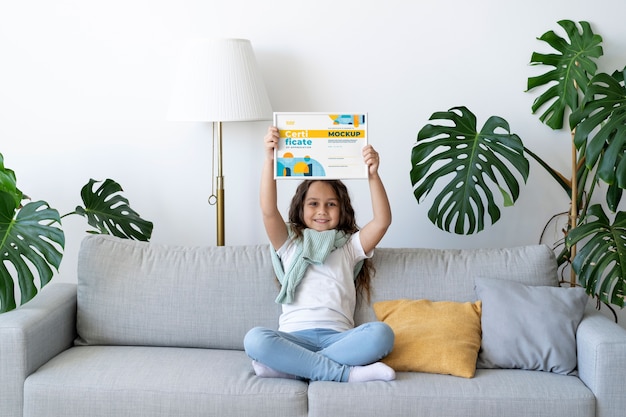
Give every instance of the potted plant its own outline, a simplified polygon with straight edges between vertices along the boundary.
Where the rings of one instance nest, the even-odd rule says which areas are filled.
[[[49,283],[62,260],[65,241],[61,220],[68,215],[77,214],[87,218],[88,224],[97,229],[89,233],[103,233],[125,238],[147,241],[151,236],[153,224],[141,218],[128,204],[128,200],[121,195],[122,188],[115,181],[108,179],[101,183],[92,179],[82,188],[81,193],[84,206],[77,206],[75,211],[62,216],[45,201],[32,201],[17,188],[15,173],[4,166],[4,158],[0,153],[0,313],[14,309],[18,305],[15,298],[15,285],[19,286],[22,304],[32,299],[38,292],[38,283],[40,288]],[[100,185],[94,190],[96,184]]]
[[[554,130],[562,129],[566,120],[571,138],[572,167],[569,175],[563,175],[526,147],[518,136],[511,132],[508,121],[492,115],[479,130],[475,115],[465,107],[457,107],[431,115],[430,122],[420,130],[411,156],[412,168],[410,174],[415,198],[421,204],[437,184],[439,190],[428,213],[430,220],[443,230],[460,234],[472,234],[483,230],[487,219],[493,224],[500,219],[500,207],[511,205],[517,200],[521,186],[527,180],[530,166],[528,156],[548,172],[570,199],[569,219],[562,240],[557,243],[559,265],[571,264],[570,285],[582,285],[588,293],[602,302],[623,307],[626,290],[626,213],[618,209],[626,182],[626,88],[624,84],[625,69],[609,74],[598,72],[596,60],[603,55],[602,38],[593,32],[589,22],[558,21],[567,36],[567,40],[549,30],[538,39],[553,48],[553,53],[532,53],[531,64],[548,68],[543,74],[528,78],[528,91],[541,91],[532,106],[533,114],[541,111],[539,120]]]

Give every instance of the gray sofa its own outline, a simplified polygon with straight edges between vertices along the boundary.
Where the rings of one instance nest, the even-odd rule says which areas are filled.
[[[241,345],[246,331],[256,325],[275,327],[280,309],[273,301],[277,291],[267,245],[193,248],[142,243],[99,235],[85,237],[78,259],[78,284],[48,284],[35,299],[16,310],[0,316],[0,415],[7,417],[44,417],[87,416],[91,417],[192,416],[312,416],[470,416],[623,417],[626,410],[626,331],[592,309],[588,309],[576,330],[577,368],[573,375],[522,369],[477,369],[473,378],[422,372],[399,372],[393,382],[339,383],[257,378]],[[378,248],[373,259],[376,268],[372,302],[405,298],[459,301],[476,301],[474,281],[477,276],[522,282],[531,285],[556,285],[555,259],[548,247],[538,245],[505,249],[445,250]],[[355,315],[359,323],[376,319],[371,305],[361,303]]]

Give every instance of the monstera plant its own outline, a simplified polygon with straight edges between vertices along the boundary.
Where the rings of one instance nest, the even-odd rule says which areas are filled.
[[[571,139],[572,168],[570,175],[563,175],[526,147],[503,118],[492,116],[479,128],[475,114],[463,106],[432,114],[431,122],[420,130],[411,155],[412,168],[410,174],[415,197],[419,203],[425,202],[431,190],[437,193],[428,212],[429,219],[442,230],[459,234],[472,234],[484,229],[486,221],[494,223],[500,219],[501,208],[514,204],[529,173],[529,157],[547,171],[563,190],[570,202],[568,221],[561,241],[555,244],[560,265],[571,264],[571,285],[581,285],[601,302],[623,307],[626,293],[626,213],[618,209],[626,184],[626,104],[625,69],[609,74],[598,72],[596,61],[603,55],[602,38],[593,32],[589,22],[558,21],[567,39],[550,30],[538,38],[552,49],[552,53],[532,53],[531,65],[546,68],[545,72],[528,78],[528,92],[540,91],[532,106],[533,114],[540,113],[539,120],[552,129],[559,130],[568,122],[568,135]]]
[[[87,218],[88,224],[97,229],[89,233],[103,233],[125,238],[146,241],[150,238],[153,227],[152,223],[141,218],[128,204],[128,200],[121,196],[121,186],[112,180],[108,179],[101,183],[91,180],[82,188],[81,194],[84,206],[77,206],[75,211],[62,216],[45,201],[31,201],[17,188],[15,172],[4,167],[4,157],[0,155],[0,313],[16,308],[15,285],[19,285],[21,305],[30,300],[37,294],[38,289],[49,283],[62,260],[65,238],[61,222],[63,217],[74,214],[80,215]]]

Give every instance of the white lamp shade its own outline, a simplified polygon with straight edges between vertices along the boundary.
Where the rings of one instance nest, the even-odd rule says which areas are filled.
[[[172,94],[167,119],[174,121],[206,121],[215,122],[238,121],[272,120],[272,108],[254,54],[250,41],[245,39],[195,39],[187,42],[182,51],[173,84]]]

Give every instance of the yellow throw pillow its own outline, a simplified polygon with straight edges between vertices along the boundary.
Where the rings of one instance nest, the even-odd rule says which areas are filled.
[[[394,350],[382,361],[395,370],[445,374],[468,378],[472,378],[475,373],[478,354],[481,344],[481,316],[482,306],[481,301],[460,303],[461,302],[399,299],[397,300],[376,302],[373,307],[378,320],[385,322],[392,328],[395,334]]]

